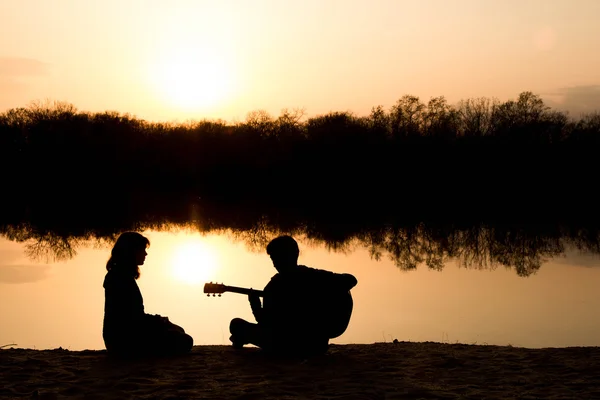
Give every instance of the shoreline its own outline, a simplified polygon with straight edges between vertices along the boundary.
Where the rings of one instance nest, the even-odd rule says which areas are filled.
[[[537,398],[551,399],[600,398],[600,347],[575,347],[534,349],[506,346],[425,342],[385,342],[387,343],[331,345],[326,355],[307,359],[280,359],[269,357],[253,346],[238,350],[226,345],[195,345],[191,353],[180,357],[120,360],[109,357],[105,350],[72,351],[63,349],[45,350],[10,348],[0,349],[0,399],[17,398],[60,399],[64,398],[107,399],[141,398],[168,399],[287,399],[303,398],[318,399],[470,398],[476,399]]]

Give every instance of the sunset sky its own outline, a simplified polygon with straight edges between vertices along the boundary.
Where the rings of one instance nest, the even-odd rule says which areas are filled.
[[[550,105],[569,109],[575,115],[600,107],[600,0],[428,0],[416,1],[394,0],[215,0],[114,0],[92,1],[70,0],[1,0],[0,5],[0,111],[26,105],[33,100],[51,99],[73,103],[79,110],[94,111],[116,110],[152,120],[214,119],[243,120],[249,111],[263,109],[276,116],[282,108],[303,107],[309,117],[331,111],[351,111],[364,116],[377,104],[388,108],[404,94],[413,94],[425,101],[434,96],[444,95],[451,103],[470,97],[514,98],[525,89],[541,95]]]

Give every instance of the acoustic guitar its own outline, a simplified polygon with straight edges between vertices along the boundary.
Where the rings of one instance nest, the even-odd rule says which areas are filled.
[[[338,337],[344,333],[348,327],[353,309],[353,300],[350,291],[346,291],[335,295],[327,294],[324,304],[319,305],[319,310],[324,314],[320,320],[324,321],[328,336],[331,339]],[[260,290],[231,286],[211,282],[204,285],[204,291],[209,297],[218,295],[220,297],[224,292],[229,292],[247,295],[253,294],[262,297],[264,293]]]

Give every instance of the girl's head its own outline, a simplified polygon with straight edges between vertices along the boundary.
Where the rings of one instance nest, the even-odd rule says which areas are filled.
[[[146,249],[150,244],[149,240],[142,235],[136,232],[124,232],[119,237],[112,248],[111,255],[106,265],[106,269],[109,271],[113,270],[122,272],[127,274],[131,274],[137,280],[140,275],[139,265],[143,264],[147,254]]]

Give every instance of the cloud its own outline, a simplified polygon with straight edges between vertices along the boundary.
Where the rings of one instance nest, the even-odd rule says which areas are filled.
[[[596,111],[600,112],[600,85],[586,85],[584,86],[577,86],[558,89],[556,92],[550,93],[543,95],[545,101],[547,105],[555,109],[568,111],[572,117],[578,118],[585,113],[591,113]]]
[[[48,76],[49,70],[49,64],[34,59],[13,57],[0,57],[0,110],[6,109],[19,106],[22,106],[23,102],[30,100],[32,85],[35,81]]]
[[[48,278],[48,273],[51,267],[47,265],[0,265],[0,282],[4,283],[13,284],[29,283],[39,281]]]
[[[25,89],[26,85],[21,82],[20,82],[13,80],[5,80],[0,78],[0,90],[1,92],[10,93],[16,93]]]
[[[38,60],[26,58],[6,57],[0,57],[0,77],[15,77],[38,76],[46,75],[48,71],[48,64]]]

